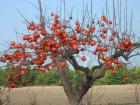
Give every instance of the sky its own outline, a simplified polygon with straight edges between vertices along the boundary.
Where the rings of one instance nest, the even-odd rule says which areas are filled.
[[[24,18],[19,14],[18,10],[28,19],[32,20],[36,20],[37,18],[38,12],[34,5],[37,5],[37,0],[0,0],[0,40],[0,50],[5,49],[7,45],[6,41],[7,42],[15,40],[18,40],[16,36],[15,31],[17,31],[23,33],[24,33],[26,29],[25,29],[26,27]],[[139,27],[140,21],[140,11],[139,13],[140,8],[139,3],[140,5],[140,0],[127,0],[128,6],[128,18],[130,17],[131,9],[133,12],[133,30],[136,34],[136,35],[140,36],[140,31]],[[65,0],[66,10],[66,11],[70,11],[73,7],[73,16],[76,17],[80,18],[81,14],[82,16],[83,6],[83,1],[86,3],[86,2],[90,3],[90,0],[69,0]],[[43,6],[46,6],[46,14],[48,15],[53,11],[60,11],[60,5],[62,0],[42,0],[43,4]],[[93,4],[93,9],[94,15],[95,13],[97,17],[100,17],[105,9],[105,0],[92,0]],[[140,57],[135,57],[134,61],[133,59],[132,61],[134,65],[140,66],[140,62],[139,61]],[[107,0],[108,1],[109,12],[110,11],[112,11],[112,1],[114,0]],[[122,2],[122,10],[124,9],[126,0],[121,0]]]

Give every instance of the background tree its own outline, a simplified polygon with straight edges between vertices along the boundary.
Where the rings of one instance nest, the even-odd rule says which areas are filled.
[[[115,68],[120,68],[132,57],[140,54],[138,53],[134,54],[133,52],[137,50],[140,46],[140,43],[136,43],[133,35],[129,31],[127,27],[127,21],[124,26],[124,31],[121,31],[120,26],[121,24],[117,25],[115,5],[113,11],[113,20],[109,19],[109,17],[102,15],[100,19],[95,19],[92,12],[92,0],[91,1],[91,5],[90,16],[88,10],[86,9],[81,23],[78,19],[74,24],[72,24],[73,20],[72,13],[66,20],[66,12],[64,12],[64,18],[63,18],[57,14],[52,12],[50,17],[45,17],[41,4],[41,0],[38,0],[39,7],[37,7],[40,13],[39,23],[31,22],[26,20],[28,24],[27,27],[28,33],[23,35],[21,43],[12,41],[8,49],[1,53],[1,59],[0,57],[1,62],[5,63],[6,67],[10,68],[11,72],[8,76],[8,87],[13,88],[20,86],[29,82],[30,80],[25,76],[30,74],[30,70],[39,70],[43,73],[52,69],[53,68],[57,70],[59,74],[65,92],[68,98],[70,105],[79,105],[81,102],[83,97],[91,87],[96,80],[105,76],[106,70],[112,70],[112,75],[115,75]],[[80,82],[78,84],[74,84],[70,75],[70,64],[74,69],[78,75],[80,72],[84,73],[84,78],[80,78]],[[97,59],[98,65],[91,65],[83,66],[82,63],[88,61],[87,56],[94,59],[89,61],[92,62]],[[125,80],[129,79],[126,74]],[[65,0],[64,2],[64,8],[65,6]]]

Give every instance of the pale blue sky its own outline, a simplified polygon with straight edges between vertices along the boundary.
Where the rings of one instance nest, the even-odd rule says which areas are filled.
[[[25,22],[23,18],[21,17],[17,11],[17,9],[19,9],[25,17],[30,18],[28,19],[34,20],[38,14],[38,13],[35,8],[32,4],[37,4],[37,0],[0,0],[0,37],[0,43],[1,43],[5,45],[7,44],[3,42],[5,41],[8,42],[6,41],[16,40],[15,33],[15,29],[19,32],[25,32]],[[139,35],[140,33],[139,25],[140,23],[140,0],[128,0],[128,10],[129,14],[132,8],[133,13],[133,29],[135,33]],[[79,18],[82,13],[82,8],[83,0],[64,0],[66,1],[66,9],[68,10],[72,10],[70,9],[74,8],[74,10],[73,14],[76,18],[78,13]],[[61,0],[42,0],[44,7],[46,4],[47,9],[47,13],[49,13],[52,11],[56,11],[56,9],[59,11],[60,4]],[[106,0],[93,0],[93,10],[95,14],[99,17],[103,12]],[[112,8],[112,1],[114,0],[108,0],[109,9],[111,12]],[[125,0],[122,0],[122,9],[124,9],[125,4]],[[140,62],[136,62],[139,61],[137,57],[135,64],[140,66]],[[86,2],[90,2],[90,0],[84,0]],[[2,49],[4,48],[1,44],[0,47]]]

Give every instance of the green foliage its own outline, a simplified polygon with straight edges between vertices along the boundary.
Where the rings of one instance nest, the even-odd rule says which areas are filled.
[[[84,73],[79,71],[71,70],[70,72],[70,76],[72,79],[72,81],[71,82],[75,84],[81,83],[79,82],[84,79],[85,75]]]
[[[127,82],[125,79],[124,79],[126,75],[130,76],[131,75],[131,71],[130,71],[125,67],[121,67],[123,68],[118,68],[115,70],[115,74],[113,76],[111,70],[106,71],[105,77],[104,77],[100,79],[96,80],[94,84],[97,85],[116,85],[129,84],[133,82],[129,79]],[[95,71],[98,72],[98,70]]]
[[[133,69],[131,70],[127,70],[126,67],[124,67],[120,69],[117,69],[115,74],[113,77],[111,72],[109,69],[106,73],[105,77],[98,80],[93,84],[95,85],[116,85],[121,84],[119,85],[124,84],[136,84],[140,83],[140,68]],[[41,86],[48,85],[61,85],[61,82],[59,78],[58,72],[56,70],[52,70],[45,72],[47,73],[42,73],[41,71],[37,70],[30,70],[30,74],[24,76],[23,78],[29,78],[30,82],[26,85],[30,86],[41,85]],[[72,78],[72,82],[75,84],[81,83],[79,82],[84,79],[85,79],[85,75],[84,73],[73,70],[71,70],[70,73],[70,77]],[[0,70],[0,86],[6,86],[8,82],[7,79],[7,75],[10,74],[11,70]],[[129,80],[127,81],[124,79],[127,74],[129,76]]]
[[[116,85],[131,84],[136,84],[140,83],[140,78],[139,73],[140,75],[140,68],[135,69],[131,70],[129,70],[125,67],[117,69],[115,75],[114,73],[113,77],[111,71],[107,71],[105,77],[100,79],[95,82],[96,85]],[[126,76],[130,77],[129,78],[126,82],[125,77]],[[139,78],[138,77],[139,75]]]
[[[30,86],[35,85],[43,85],[41,86],[48,85],[60,85],[61,84],[58,73],[56,70],[52,70],[48,71],[45,73],[43,73],[38,70],[35,71],[31,70],[29,80],[30,78],[30,81],[28,85]]]
[[[131,73],[131,77],[129,78],[131,78],[133,83],[135,84],[137,84],[135,83],[140,84],[140,68],[135,68],[137,69],[133,69]]]
[[[0,70],[0,86],[6,86],[8,82],[7,77],[7,76],[10,72],[11,71],[4,70]]]
[[[43,74],[40,72],[39,72],[35,81],[35,84],[40,85],[60,85],[61,83],[59,79],[59,76],[57,71],[55,70],[51,70],[47,72],[48,73]]]

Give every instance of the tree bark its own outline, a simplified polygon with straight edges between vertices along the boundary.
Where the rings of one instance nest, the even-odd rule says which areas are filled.
[[[80,104],[81,102],[83,97],[87,92],[92,85],[90,85],[92,84],[88,85],[87,81],[90,82],[88,80],[76,85],[73,85],[71,82],[71,80],[69,72],[67,68],[63,70],[61,69],[60,71],[58,68],[59,76],[60,74],[60,79],[61,79],[64,90],[65,94],[66,93],[69,103],[69,105],[82,105]]]
[[[69,105],[80,105],[80,103],[82,100],[83,99],[78,99],[78,97],[76,96],[70,96],[69,98],[68,96]]]
[[[87,92],[89,89],[89,88],[84,89],[86,88],[82,87],[81,87],[78,85],[73,87],[72,86],[72,90],[69,94],[68,92],[68,97],[69,105],[83,105],[82,102],[82,100],[84,96]]]
[[[74,86],[73,86],[71,90],[72,90],[69,94],[68,98],[69,102],[70,105],[83,105],[82,102],[82,100],[84,96],[92,86],[93,84],[92,78],[87,78],[87,80],[83,81],[78,84]]]
[[[78,84],[74,84],[72,83],[69,71],[69,68],[67,67],[63,68],[63,69],[58,66],[57,69],[59,73],[60,78],[64,89],[65,94],[66,93],[69,103],[69,105],[82,105],[82,99],[84,96],[92,86],[94,81],[97,81],[95,80],[103,77],[104,77],[105,73],[105,69],[103,66],[103,68],[100,66],[96,66],[91,69],[80,66],[78,64],[74,58],[75,57],[71,57],[72,63],[75,69],[76,70],[77,70],[81,71],[85,73],[85,79],[80,81]],[[93,73],[97,67],[100,68],[98,72],[94,75],[93,74]]]
[[[93,82],[92,78],[88,77],[85,81],[82,81],[78,84],[74,85],[70,82],[71,78],[69,78],[68,70],[63,70],[59,71],[60,76],[64,90],[65,94],[66,93],[69,103],[69,105],[82,105],[82,99],[87,92],[91,87],[93,83]]]

